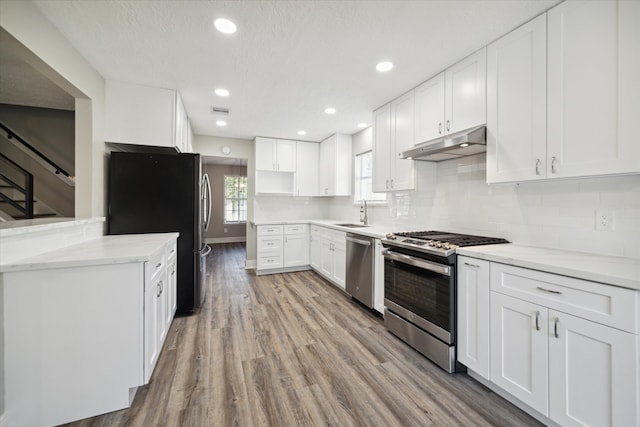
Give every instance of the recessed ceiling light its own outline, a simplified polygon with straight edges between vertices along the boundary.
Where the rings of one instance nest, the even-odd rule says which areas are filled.
[[[306,135],[307,133],[307,132],[303,130],[300,130],[296,133],[299,135]]]
[[[336,109],[331,107],[324,109],[324,111],[325,113],[331,115],[336,113]]]
[[[230,94],[228,90],[222,88],[218,88],[214,90],[215,94],[222,97],[226,97]]]
[[[223,127],[227,125],[227,122],[222,120],[218,120],[217,122],[216,120],[216,125]]]
[[[223,18],[219,18],[214,21],[214,25],[218,31],[219,31],[226,34],[231,34],[235,33],[237,28],[236,27],[235,23],[227,19]]]
[[[366,123],[358,123],[357,127],[360,128],[365,128],[369,125]]]
[[[385,72],[390,71],[393,67],[393,63],[386,61],[385,61],[377,64],[376,67],[377,71],[381,72]]]

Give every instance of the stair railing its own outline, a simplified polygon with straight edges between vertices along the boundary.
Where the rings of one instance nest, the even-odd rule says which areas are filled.
[[[21,175],[24,177],[25,184],[22,186],[0,171],[0,179],[6,183],[8,187],[17,191],[24,195],[24,206],[20,204],[20,201],[15,200],[1,190],[0,191],[0,198],[16,209],[21,212],[25,219],[32,219],[34,215],[34,203],[33,180],[33,175],[3,154],[0,152],[0,157]]]
[[[7,139],[23,151],[35,159],[45,167],[58,176],[64,181],[71,186],[75,186],[75,178],[68,172],[16,133],[3,123],[0,121],[0,127],[7,135]]]

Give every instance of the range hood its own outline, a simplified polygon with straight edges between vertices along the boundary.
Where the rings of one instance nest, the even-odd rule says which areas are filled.
[[[481,153],[486,151],[486,126],[482,125],[425,142],[417,145],[411,149],[401,153],[400,158],[429,161],[442,161]]]

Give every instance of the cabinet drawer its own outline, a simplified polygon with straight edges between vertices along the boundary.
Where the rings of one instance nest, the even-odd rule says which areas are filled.
[[[150,258],[150,259],[145,265],[145,274],[147,278],[147,283],[155,279],[160,272],[163,271],[166,261],[165,257],[166,253],[165,250],[160,250]]]
[[[491,290],[525,300],[609,326],[636,333],[638,328],[637,316],[638,300],[638,292],[632,290],[594,282],[497,263],[491,263]]]
[[[284,229],[284,233],[287,235],[292,234],[306,234],[308,231],[308,225],[304,224],[292,224],[288,225],[285,225]]]
[[[281,225],[274,225],[272,226],[258,226],[257,235],[259,236],[278,235],[282,235],[283,233],[283,226]]]
[[[276,268],[283,268],[283,263],[282,254],[275,254],[258,255],[257,269],[260,270]]]
[[[282,251],[283,243],[283,236],[267,236],[265,237],[258,237],[258,244],[257,248],[259,256],[263,252]]]

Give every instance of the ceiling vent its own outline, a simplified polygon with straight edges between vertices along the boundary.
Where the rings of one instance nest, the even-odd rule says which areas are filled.
[[[227,108],[218,107],[212,106],[211,108],[211,112],[214,114],[222,115],[227,116],[229,115],[230,110]]]

